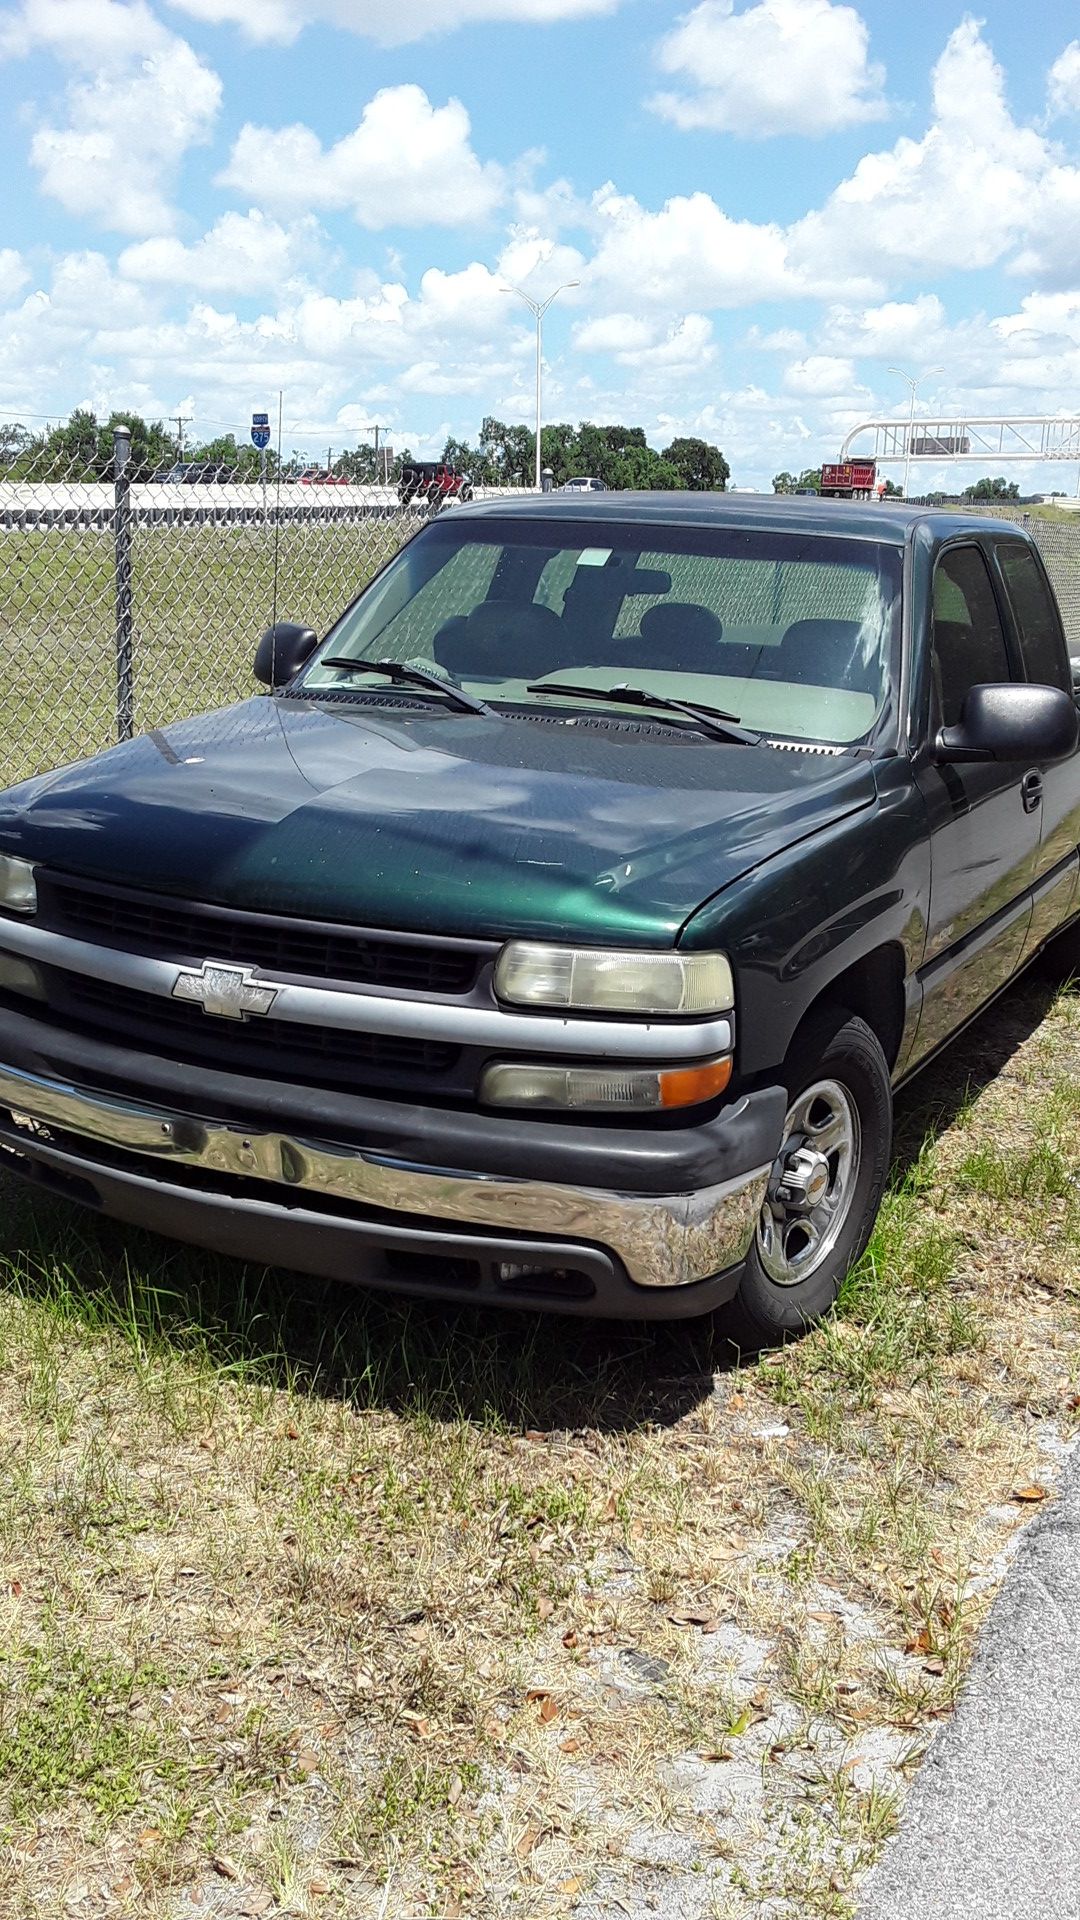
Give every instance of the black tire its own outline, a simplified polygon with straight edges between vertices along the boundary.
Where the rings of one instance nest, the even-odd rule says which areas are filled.
[[[780,1282],[768,1271],[770,1254],[774,1267],[786,1265],[785,1246],[797,1248],[791,1266],[797,1266],[801,1227],[795,1215],[781,1211],[790,1232],[777,1234],[775,1218],[757,1226],[734,1302],[734,1334],[741,1346],[752,1350],[803,1332],[832,1308],[844,1278],[867,1246],[881,1203],[891,1159],[893,1112],[889,1068],[877,1036],[861,1018],[837,1008],[815,1020],[798,1039],[785,1066],[783,1078],[789,1093],[789,1117],[797,1113],[801,1096],[820,1084],[841,1089],[847,1113],[857,1115],[857,1149],[850,1166],[850,1191],[840,1194],[835,1237],[819,1257],[807,1247],[808,1269],[804,1278]],[[838,1154],[811,1156],[840,1167]],[[830,1103],[825,1099],[819,1110],[823,1117]],[[810,1120],[818,1118],[816,1107],[811,1107]],[[846,1112],[840,1101],[837,1114]]]
[[[1070,923],[1049,941],[1040,957],[1040,963],[1048,975],[1062,982],[1076,980],[1080,973],[1080,917]]]

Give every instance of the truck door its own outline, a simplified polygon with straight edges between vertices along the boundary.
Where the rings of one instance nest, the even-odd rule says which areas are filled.
[[[1033,884],[1033,911],[1024,953],[1033,953],[1074,911],[1077,891],[1078,847],[1080,840],[1080,754],[1063,762],[1032,769],[1032,790],[1036,794],[1040,833]],[[995,560],[1011,614],[1014,637],[1029,683],[1051,685],[1073,693],[1071,666],[1056,603],[1035,550],[1025,540],[994,535],[993,544]]]
[[[931,890],[924,964],[920,970],[923,1007],[911,1063],[929,1053],[1009,979],[1021,962],[1032,911],[1031,889],[1039,840],[1039,811],[1032,807],[1026,767],[993,763],[939,764],[927,753],[915,774],[927,807],[931,839]],[[973,685],[1022,677],[1010,656],[989,566],[981,547],[973,541],[947,546],[938,557],[933,581],[929,741],[940,727],[958,723],[966,694]]]

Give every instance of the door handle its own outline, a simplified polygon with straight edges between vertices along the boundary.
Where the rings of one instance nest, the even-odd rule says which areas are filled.
[[[1031,770],[1026,773],[1022,779],[1020,789],[1023,807],[1026,813],[1034,812],[1041,805],[1043,793],[1042,775],[1037,771]]]

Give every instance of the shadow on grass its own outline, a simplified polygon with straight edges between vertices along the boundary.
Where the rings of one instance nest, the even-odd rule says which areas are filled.
[[[646,1424],[672,1425],[714,1391],[716,1376],[738,1364],[727,1316],[646,1326],[404,1300],[216,1257],[125,1228],[0,1176],[0,1279],[74,1324],[123,1336],[144,1351],[163,1345],[189,1356],[192,1364],[388,1411],[504,1428],[631,1430]],[[985,1084],[998,1075],[1046,1015],[1059,986],[1048,969],[1025,976],[898,1097],[894,1178],[901,1180],[924,1146],[950,1124]]]

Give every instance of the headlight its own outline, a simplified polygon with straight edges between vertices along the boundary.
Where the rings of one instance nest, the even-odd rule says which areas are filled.
[[[485,1068],[480,1087],[480,1101],[489,1105],[576,1110],[620,1109],[632,1111],[669,1110],[702,1103],[721,1094],[731,1079],[732,1062],[729,1055],[693,1066],[664,1069],[547,1066],[524,1063],[495,1063]]]
[[[34,865],[14,856],[0,855],[0,908],[24,914],[33,914],[37,908],[37,895]]]
[[[732,972],[726,955],[715,953],[644,952],[578,949],[513,940],[502,949],[495,967],[495,991],[503,1001],[530,1006],[672,1017],[705,1015],[730,1009],[734,1003]]]

